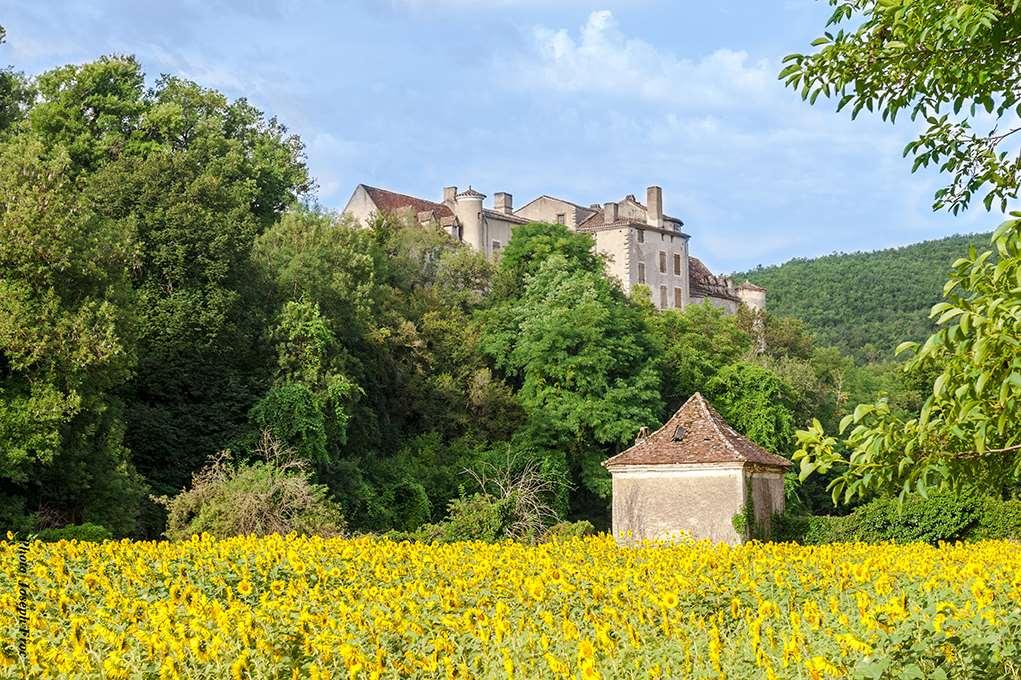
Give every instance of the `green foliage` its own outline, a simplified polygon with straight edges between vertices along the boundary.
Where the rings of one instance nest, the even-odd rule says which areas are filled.
[[[588,254],[591,244],[588,235],[574,234],[561,225],[538,225],[515,233],[500,262],[497,278],[516,275],[525,260],[529,271],[518,294],[502,300],[478,316],[482,329],[480,348],[506,380],[517,389],[517,398],[527,413],[531,447],[565,452],[574,476],[583,488],[597,497],[608,498],[607,474],[597,467],[600,460],[630,441],[639,427],[655,425],[662,407],[659,373],[644,311],[624,296],[618,285],[604,275],[600,261]],[[543,258],[551,242],[574,254],[574,261],[558,251]],[[529,259],[518,257],[517,253],[530,253]]]
[[[266,434],[260,448],[261,459],[250,463],[233,461],[228,451],[213,459],[210,464],[194,475],[191,487],[172,498],[159,499],[168,509],[167,537],[173,540],[182,540],[196,534],[207,533],[216,537],[296,533],[328,536],[341,534],[344,527],[340,507],[329,499],[327,487],[313,483],[305,466]]]
[[[732,525],[737,534],[744,539],[749,538],[751,533],[749,528],[754,527],[754,509],[751,503],[746,501],[741,510],[734,514],[731,519]]]
[[[1021,476],[1021,324],[1021,213],[994,232],[992,243],[999,258],[994,265],[992,249],[980,254],[974,249],[954,263],[952,273],[944,289],[945,301],[934,306],[931,313],[939,328],[924,344],[905,343],[898,349],[915,353],[905,364],[906,372],[937,373],[928,396],[916,414],[902,415],[891,408],[887,398],[859,405],[841,421],[842,441],[827,435],[818,421],[798,435],[799,448],[794,457],[800,461],[802,479],[816,472],[838,471],[830,485],[834,498],[846,501],[880,491],[925,493],[931,487],[975,485],[996,494],[1015,485]]]
[[[862,361],[873,362],[891,359],[897,344],[905,339],[926,337],[935,328],[927,313],[937,303],[952,262],[972,244],[988,237],[984,234],[950,237],[874,252],[839,253],[812,259],[794,259],[780,265],[762,267],[733,275],[736,280],[748,279],[768,289],[770,314],[803,319],[820,345],[836,347]]]
[[[47,542],[68,541],[93,542],[100,542],[113,539],[113,535],[108,529],[100,525],[92,523],[85,523],[78,525],[69,525],[58,528],[44,529],[33,535],[36,539]]]
[[[969,526],[975,521],[977,513],[976,502],[972,497],[950,493],[934,493],[925,498],[916,495],[902,505],[892,498],[880,498],[863,505],[848,516],[851,534],[855,539],[872,542],[884,540],[899,542],[925,542],[934,544],[940,541],[951,541],[963,538]]]
[[[503,250],[494,283],[495,294],[499,298],[519,296],[529,277],[538,273],[539,269],[553,256],[563,258],[565,269],[595,273],[601,271],[602,261],[596,253],[594,240],[591,235],[570,231],[565,226],[540,223],[529,223],[515,228],[514,236]]]
[[[297,302],[291,301],[285,304],[278,324],[272,334],[278,349],[278,373],[276,383],[251,410],[252,422],[262,431],[268,431],[285,445],[295,450],[298,457],[312,464],[329,462],[335,452],[329,447],[345,444],[352,401],[361,393],[360,389],[335,369],[332,359],[337,353],[334,347],[336,341],[317,305],[303,299]]]
[[[1002,500],[998,498],[986,497],[979,503],[977,524],[970,533],[970,538],[977,540],[1012,540],[1021,541],[1021,499]]]
[[[807,544],[820,544],[838,542],[924,542],[934,544],[943,541],[1001,539],[1021,541],[1021,501],[978,496],[970,493],[934,492],[927,497],[911,495],[902,503],[891,497],[878,498],[856,508],[852,513],[842,516],[813,516],[797,511],[789,512],[782,516],[778,525],[778,540],[791,540]]]
[[[738,362],[724,367],[710,380],[705,389],[710,400],[733,427],[767,450],[784,453],[788,451],[794,439],[794,419],[792,406],[797,398],[792,389],[776,374],[756,364]]]
[[[569,540],[573,538],[581,538],[587,536],[595,535],[596,531],[592,523],[586,520],[581,520],[574,522],[559,522],[553,525],[549,528],[544,536],[544,540]]]
[[[438,542],[445,543],[463,541],[473,541],[494,542],[504,539],[513,520],[514,498],[508,497],[498,499],[486,494],[478,493],[467,497],[453,499],[449,505],[447,519],[439,523],[424,525],[410,535],[395,534],[394,538],[405,538],[425,542]]]
[[[722,367],[738,360],[752,349],[752,335],[739,326],[734,316],[726,314],[720,307],[707,303],[691,306],[682,311],[672,310],[650,314],[649,324],[657,341],[657,352],[662,370],[663,396],[667,403],[666,412],[671,414],[691,395],[703,389]]]
[[[121,404],[115,393],[128,379],[135,360],[132,345],[134,325],[130,308],[130,282],[125,265],[135,253],[131,221],[107,218],[100,211],[102,196],[91,184],[71,181],[72,161],[63,149],[48,150],[37,138],[25,132],[0,145],[0,432],[0,476],[31,501],[27,511],[45,510],[66,522],[97,521],[122,533],[131,530],[142,490],[123,444]]]
[[[788,55],[779,77],[813,105],[819,96],[838,100],[837,109],[849,108],[853,119],[862,111],[877,112],[892,124],[901,113],[928,125],[903,151],[914,156],[913,170],[931,165],[951,174],[951,184],[936,192],[934,208],[956,212],[967,207],[974,195],[985,189],[984,205],[989,210],[995,202],[1005,212],[1008,199],[1016,198],[1021,181],[1021,153],[1006,140],[1021,129],[1015,115],[1021,112],[1021,76],[1016,67],[1021,59],[1021,20],[1017,1],[984,0],[948,3],[943,0],[829,0],[835,9],[827,25],[832,28],[814,41],[815,53]]]

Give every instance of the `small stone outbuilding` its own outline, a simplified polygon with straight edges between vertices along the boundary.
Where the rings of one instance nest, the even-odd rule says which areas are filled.
[[[768,538],[772,518],[784,511],[784,473],[793,466],[787,459],[764,450],[734,430],[700,393],[696,393],[658,430],[650,435],[642,432],[632,447],[602,463],[612,475],[612,529],[617,541],[674,540],[685,536],[735,544],[751,536]]]

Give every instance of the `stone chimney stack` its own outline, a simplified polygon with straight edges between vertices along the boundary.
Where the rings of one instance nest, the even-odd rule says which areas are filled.
[[[513,214],[512,199],[512,194],[504,192],[498,192],[494,194],[494,208],[497,212],[501,212],[505,214]]]
[[[658,186],[650,186],[647,190],[647,221],[648,225],[662,229],[664,222],[663,218],[662,195],[662,189]]]
[[[604,204],[603,211],[604,223],[612,223],[618,221],[618,204],[615,202],[609,202]]]
[[[457,186],[449,186],[443,188],[443,200],[442,202],[449,205],[454,202],[457,194]]]

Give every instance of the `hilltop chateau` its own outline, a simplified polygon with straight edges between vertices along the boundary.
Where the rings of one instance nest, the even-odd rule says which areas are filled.
[[[727,277],[714,275],[700,260],[689,256],[689,235],[683,231],[681,219],[663,214],[662,188],[655,186],[648,187],[644,205],[630,194],[619,201],[584,206],[562,199],[543,195],[515,210],[510,193],[495,193],[492,208],[484,207],[485,195],[472,188],[459,192],[457,187],[445,187],[440,203],[361,184],[356,188],[343,211],[365,224],[374,213],[401,212],[408,214],[422,224],[435,223],[453,237],[492,257],[497,257],[516,226],[530,222],[559,223],[572,230],[592,234],[598,251],[608,256],[608,272],[620,280],[626,293],[635,285],[643,284],[649,287],[654,305],[659,309],[678,308],[707,301],[734,313],[742,303],[757,311],[765,308],[765,290],[748,282],[737,286]]]

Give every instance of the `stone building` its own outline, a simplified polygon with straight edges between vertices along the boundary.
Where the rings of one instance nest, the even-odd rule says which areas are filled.
[[[612,477],[612,531],[618,541],[673,540],[685,536],[737,544],[749,535],[768,536],[773,516],[784,511],[784,473],[793,466],[788,460],[768,452],[736,432],[700,394],[696,393],[658,430],[650,435],[642,431],[633,446],[603,462]],[[747,527],[743,533],[738,531],[742,522]],[[744,517],[735,523],[735,516]]]
[[[572,230],[592,234],[598,251],[607,256],[608,273],[619,279],[626,293],[637,284],[649,286],[653,303],[658,309],[683,308],[692,303],[708,302],[733,312],[743,303],[754,309],[765,309],[765,291],[748,283],[737,286],[727,277],[713,275],[698,259],[689,256],[689,235],[682,230],[684,224],[680,219],[664,214],[662,189],[656,185],[647,188],[645,204],[630,194],[618,201],[585,206],[544,194],[515,210],[511,194],[504,192],[495,193],[492,209],[484,206],[485,195],[472,188],[459,192],[456,187],[444,187],[441,202],[436,202],[361,184],[356,188],[343,211],[365,224],[374,214],[385,212],[404,213],[423,224],[435,223],[456,239],[467,243],[491,257],[496,257],[509,240],[515,226],[529,222],[560,223]]]

